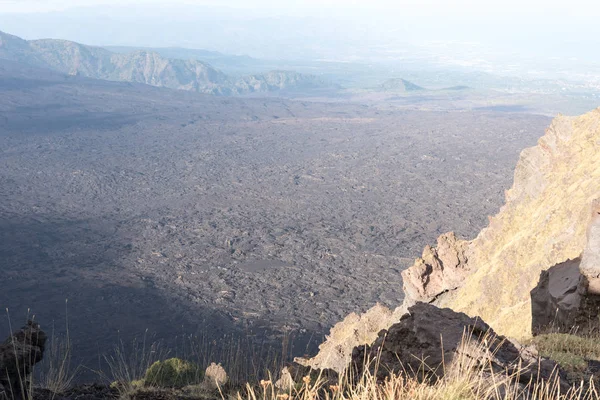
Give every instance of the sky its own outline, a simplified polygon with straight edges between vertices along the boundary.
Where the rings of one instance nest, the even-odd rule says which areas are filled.
[[[360,12],[364,11],[383,12],[388,11],[396,12],[401,11],[412,15],[443,14],[451,16],[460,15],[486,16],[492,18],[496,15],[519,14],[540,15],[551,14],[575,17],[600,17],[600,3],[592,0],[573,0],[567,1],[545,0],[394,0],[259,0],[0,0],[0,13],[17,12],[40,12],[62,10],[76,7],[131,4],[140,5],[157,4],[167,7],[175,3],[191,5],[206,5],[246,9],[258,9],[273,10],[279,13],[298,15],[314,15],[323,12]]]
[[[67,39],[93,45],[112,45],[158,47],[168,46],[198,48],[261,58],[299,59],[306,58],[373,62],[409,53],[414,57],[435,57],[451,64],[507,69],[517,64],[531,72],[541,68],[586,69],[588,63],[600,63],[600,1],[584,0],[295,0],[0,0],[0,29],[27,39],[48,38]]]

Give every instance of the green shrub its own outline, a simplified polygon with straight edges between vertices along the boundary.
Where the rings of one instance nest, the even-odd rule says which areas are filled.
[[[145,374],[144,380],[145,386],[151,386],[169,388],[177,388],[201,382],[203,375],[202,370],[194,363],[177,358],[172,358],[162,361],[157,361],[149,367]]]

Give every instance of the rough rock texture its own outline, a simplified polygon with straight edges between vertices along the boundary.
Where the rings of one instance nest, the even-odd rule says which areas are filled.
[[[558,332],[580,334],[590,334],[600,332],[600,292],[600,202],[596,200],[592,205],[591,220],[587,230],[587,241],[582,257],[564,262],[550,268],[546,271],[542,271],[538,285],[531,292],[532,314],[532,331],[533,335],[549,332]]]
[[[578,268],[582,259],[578,258],[574,260],[569,260],[552,267],[546,271],[541,272],[539,283],[531,292],[532,320],[532,333],[536,335],[550,331],[570,332],[575,324],[575,315],[581,307],[583,293],[582,278]]]
[[[315,369],[330,369],[340,373],[346,369],[350,362],[352,355],[352,349],[357,346],[372,343],[377,337],[379,332],[388,327],[399,320],[401,315],[404,314],[404,309],[400,307],[393,312],[384,306],[377,304],[365,313],[361,315],[354,313],[350,314],[341,322],[335,325],[331,330],[325,342],[319,346],[319,353],[312,359],[296,358],[294,361],[303,366]]]
[[[27,396],[27,381],[34,365],[42,360],[43,355],[47,338],[46,334],[41,329],[39,324],[29,321],[27,325],[20,330],[14,333],[0,345],[0,399],[2,396],[2,388],[9,399],[19,399]]]
[[[536,146],[523,151],[515,171],[513,187],[506,193],[506,203],[485,229],[472,242],[456,241],[455,245],[464,255],[467,264],[460,267],[470,273],[458,277],[458,288],[444,293],[447,288],[438,282],[446,282],[446,268],[428,268],[422,277],[423,265],[429,263],[425,258],[419,259],[403,275],[407,282],[406,304],[411,305],[415,300],[434,301],[441,306],[481,317],[500,333],[512,337],[521,338],[531,336],[531,312],[530,291],[536,286],[541,272],[555,265],[581,256],[586,243],[586,230],[590,221],[589,206],[600,194],[600,108],[579,117],[556,117]],[[419,289],[412,288],[419,274],[422,285]],[[413,298],[413,293],[428,295]],[[598,230],[592,228],[592,234],[597,236]]]
[[[437,296],[460,286],[469,272],[468,268],[466,252],[469,242],[458,240],[453,232],[439,236],[436,248],[428,246],[424,249],[422,257],[416,260],[414,266],[403,273],[404,289],[406,298],[405,305],[409,306],[419,301],[429,302]]]
[[[486,372],[506,373],[512,374],[520,370],[519,383],[525,384],[543,379],[548,380],[561,373],[553,361],[539,358],[534,349],[525,347],[498,335],[481,319],[468,317],[465,313],[458,313],[446,308],[442,309],[428,303],[418,303],[408,309],[408,313],[386,331],[382,331],[375,342],[370,346],[360,346],[355,349],[352,356],[352,362],[355,372],[360,374],[366,364],[371,369],[376,369],[378,378],[383,379],[391,373],[406,373],[426,381],[438,379],[449,373],[462,373],[473,368]],[[565,379],[564,386],[568,389],[568,384]]]
[[[587,241],[579,268],[582,275],[585,276],[585,283],[587,295],[600,295],[600,199],[598,199],[593,202],[590,223],[587,229]]]

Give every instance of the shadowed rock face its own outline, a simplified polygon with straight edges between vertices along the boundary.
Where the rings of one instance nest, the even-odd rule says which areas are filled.
[[[349,314],[342,322],[335,325],[331,330],[325,342],[319,346],[319,354],[312,359],[296,358],[295,360],[298,364],[315,369],[330,369],[340,373],[346,369],[351,360],[352,354],[352,350],[356,345],[372,343],[377,338],[380,331],[388,327],[399,319],[404,312],[401,308],[391,311],[386,307],[378,304],[360,316],[354,313]]]
[[[542,271],[538,285],[531,291],[532,313],[532,331],[534,335],[556,330],[569,332],[575,324],[575,313],[580,309],[582,293],[582,277],[579,272],[580,258],[569,260],[552,267],[546,271]]]
[[[538,285],[531,291],[532,313],[532,331],[534,335],[547,332],[559,332],[581,334],[597,333],[600,328],[600,294],[599,290],[600,282],[600,205],[599,201],[594,201],[592,207],[591,220],[587,230],[587,241],[582,257],[553,266],[546,271],[542,271]]]
[[[41,361],[44,353],[47,336],[41,329],[39,324],[29,321],[27,325],[20,330],[14,333],[0,345],[0,398],[2,398],[2,387],[9,398],[16,399],[27,398],[26,391],[28,386],[26,382],[35,364]]]
[[[600,295],[600,199],[596,199],[592,205],[591,220],[587,230],[587,242],[579,268],[581,273],[586,279],[586,290],[589,295]]]

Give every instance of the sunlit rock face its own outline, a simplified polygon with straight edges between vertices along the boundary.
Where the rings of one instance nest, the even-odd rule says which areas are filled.
[[[586,245],[586,234],[591,222],[590,206],[600,194],[600,108],[579,117],[558,116],[552,123],[536,146],[523,151],[516,168],[513,186],[506,194],[506,202],[499,212],[472,242],[456,241],[453,249],[444,249],[446,253],[460,253],[467,262],[450,263],[449,271],[444,268],[427,268],[425,274],[415,274],[428,262],[425,258],[417,259],[414,265],[403,273],[407,290],[406,304],[412,303],[411,292],[427,293],[429,298],[418,298],[422,301],[434,301],[441,306],[481,317],[501,334],[518,338],[531,336],[531,311],[530,290],[536,286],[541,272],[555,265],[581,256]],[[438,291],[427,287],[449,278],[440,278],[440,274],[453,275],[452,287],[441,286]],[[413,286],[418,286],[415,275],[423,286],[417,290]],[[590,271],[598,267],[590,260]],[[584,272],[586,262],[582,262]]]
[[[457,239],[452,232],[440,236],[436,247],[426,246],[421,257],[402,274],[405,295],[404,304],[393,311],[379,305],[361,316],[352,314],[332,328],[331,333],[315,358],[296,360],[303,365],[318,369],[343,370],[354,347],[372,342],[379,330],[388,328],[399,320],[409,307],[419,302],[432,303],[484,319],[499,334],[518,339],[531,336],[532,330],[531,292],[538,284],[542,272],[569,260],[575,260],[575,288],[579,280],[578,266],[589,236],[599,251],[589,250],[590,256],[583,256],[581,274],[586,275],[590,283],[589,291],[594,291],[596,286],[591,278],[600,276],[600,263],[591,256],[600,254],[600,222],[594,223],[600,209],[595,199],[600,198],[600,108],[579,117],[557,116],[537,145],[522,152],[516,167],[513,186],[507,191],[505,205],[473,241]]]
[[[372,343],[377,338],[380,331],[388,328],[400,319],[401,316],[405,313],[404,309],[400,307],[393,311],[384,306],[377,304],[366,312],[360,315],[353,313],[349,314],[344,320],[336,324],[331,330],[325,342],[319,346],[319,353],[314,357],[309,359],[301,358],[294,359],[298,364],[315,369],[330,369],[340,373],[345,370],[351,361],[353,349],[358,346]]]

